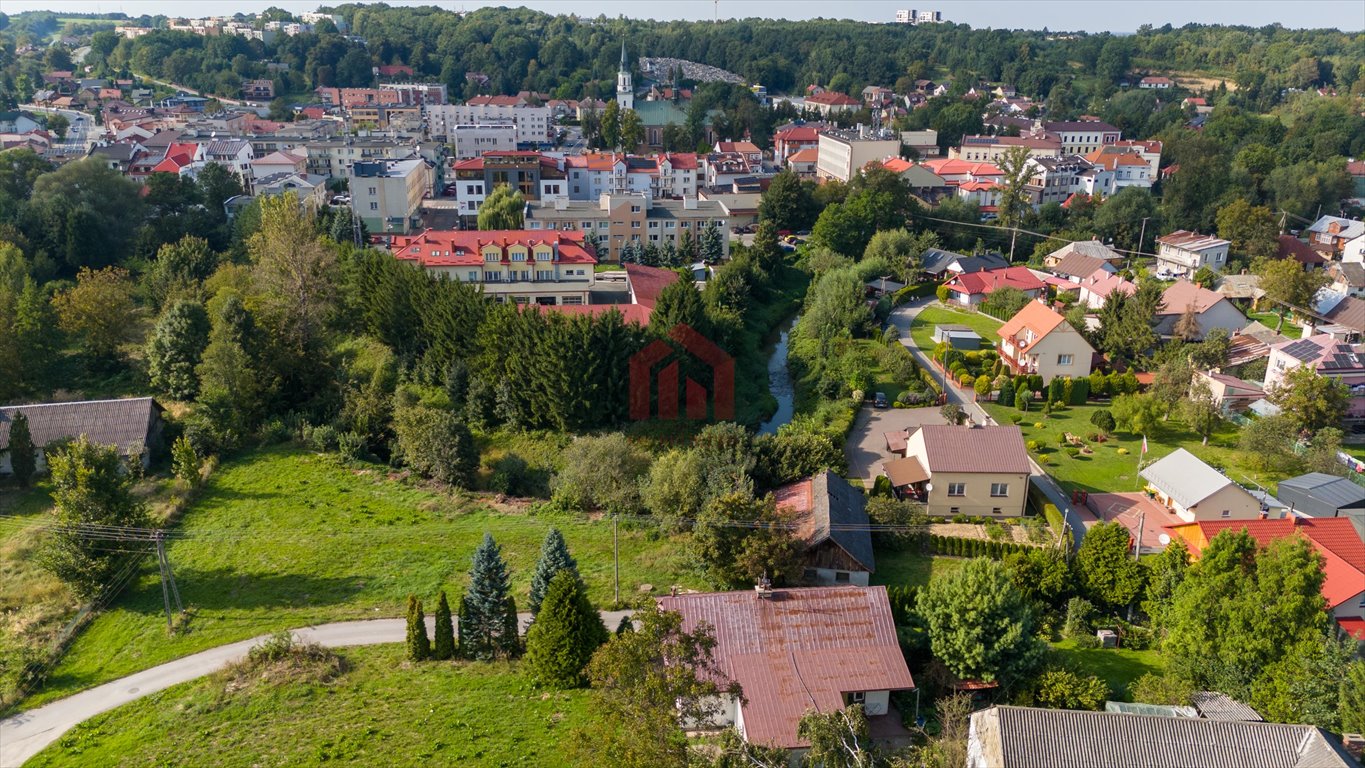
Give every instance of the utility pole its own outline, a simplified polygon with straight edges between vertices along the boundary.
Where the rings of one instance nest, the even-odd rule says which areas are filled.
[[[1134,560],[1137,561],[1139,560],[1143,531],[1143,526],[1145,522],[1145,511],[1141,511],[1139,518],[1139,525],[1136,532],[1136,538],[1134,550]]]
[[[177,614],[184,611],[168,558],[165,551],[164,531],[158,529],[153,535],[160,574],[163,596],[163,602],[168,624],[168,631],[173,630],[173,619],[171,611],[171,603],[173,598]]]
[[[1012,232],[1009,261],[1012,265],[1014,261],[1016,238],[1017,240],[1018,227],[1016,226],[1011,227]]]
[[[1145,228],[1150,217],[1143,217],[1141,227],[1139,241],[1136,249],[1139,254],[1142,253],[1143,245],[1145,241]],[[1132,255],[1129,256],[1129,266],[1131,269]]]
[[[613,513],[613,569],[614,591],[614,604],[620,606],[619,561],[619,513]]]

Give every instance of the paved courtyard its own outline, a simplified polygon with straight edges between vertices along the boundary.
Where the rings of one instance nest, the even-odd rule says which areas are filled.
[[[877,409],[865,404],[857,416],[846,441],[845,452],[848,462],[849,478],[863,478],[870,484],[881,471],[881,462],[892,457],[887,449],[884,433],[899,430],[911,430],[927,424],[934,425],[947,424],[936,406],[907,409]]]

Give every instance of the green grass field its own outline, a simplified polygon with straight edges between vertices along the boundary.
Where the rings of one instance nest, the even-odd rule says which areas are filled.
[[[1165,661],[1157,650],[1136,651],[1120,648],[1076,648],[1075,641],[1065,640],[1052,645],[1059,661],[1085,673],[1095,675],[1106,681],[1117,699],[1130,701],[1129,688],[1133,681],[1147,673],[1161,674],[1165,669]]]
[[[194,611],[187,631],[167,636],[158,576],[150,563],[122,598],[77,637],[41,692],[26,702],[29,707],[190,653],[275,630],[331,621],[402,616],[408,593],[433,601],[441,588],[455,601],[466,580],[471,556],[486,530],[495,536],[511,569],[514,595],[524,607],[541,541],[552,524],[561,528],[596,604],[604,606],[612,600],[612,529],[609,523],[573,517],[543,519],[516,509],[493,510],[483,504],[387,478],[383,467],[348,468],[327,457],[295,449],[275,448],[225,463],[185,514],[178,529],[186,537],[167,548],[184,604]],[[622,600],[635,600],[640,584],[652,584],[658,592],[677,582],[695,588],[684,547],[676,540],[622,528],[620,546]]]
[[[27,766],[212,766],[216,768],[254,768],[266,766],[373,765],[547,766],[554,767],[573,765],[564,744],[571,729],[590,720],[589,699],[586,691],[543,691],[531,687],[514,663],[432,662],[415,667],[405,661],[401,644],[340,650],[352,668],[329,683],[290,682],[252,685],[234,690],[226,673],[177,686],[84,722],[30,761]]]
[[[1119,431],[1103,443],[1092,443],[1093,455],[1070,457],[1060,449],[1062,435],[1068,432],[1084,437],[1097,431],[1089,421],[1095,411],[1108,407],[1105,403],[1091,403],[1083,406],[1069,406],[1046,417],[1037,406],[1026,412],[1020,426],[1025,441],[1038,440],[1045,442],[1045,449],[1035,455],[1050,462],[1043,468],[1068,489],[1078,489],[1093,492],[1127,492],[1139,490],[1138,461],[1142,443],[1142,436]],[[1253,467],[1236,447],[1237,428],[1229,422],[1224,422],[1206,446],[1201,444],[1201,438],[1175,419],[1158,424],[1157,429],[1147,435],[1149,452],[1141,458],[1144,466],[1182,447],[1206,462],[1221,469],[1235,481],[1248,486],[1252,481],[1266,485],[1272,484],[1279,475]],[[999,424],[1011,424],[1013,417],[1021,414],[1017,409],[996,404],[982,404]],[[1126,454],[1119,454],[1119,448],[1126,449]]]
[[[876,570],[870,578],[871,585],[904,586],[927,586],[931,579],[952,573],[966,563],[968,559],[942,556],[923,555],[909,548],[897,549],[888,549],[878,548],[875,553],[876,561]]]
[[[987,349],[992,347],[997,339],[996,331],[1003,324],[991,316],[978,312],[968,312],[952,310],[938,305],[924,307],[916,316],[911,327],[911,336],[916,346],[927,353],[932,351],[934,344],[932,337],[934,326],[945,324],[967,325],[978,333],[982,338],[982,348]]]

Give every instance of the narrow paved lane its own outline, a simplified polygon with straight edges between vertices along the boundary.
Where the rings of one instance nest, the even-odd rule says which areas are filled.
[[[94,716],[173,686],[210,674],[246,657],[248,650],[269,636],[263,635],[251,639],[216,647],[148,669],[0,721],[0,768],[16,768],[80,723]],[[333,623],[291,630],[298,642],[316,643],[331,648],[405,642],[407,622],[403,619],[383,619]],[[608,629],[613,631],[628,611],[601,611],[602,618]],[[519,614],[523,628],[529,623],[530,614]],[[434,632],[434,617],[428,617],[428,632]]]
[[[911,336],[911,326],[915,318],[923,308],[936,301],[931,298],[921,298],[893,309],[887,321],[899,330],[901,342],[907,347],[921,367],[935,373],[943,384],[949,402],[959,404],[976,423],[992,425],[998,424],[975,400],[974,393],[963,389],[950,379],[946,381],[927,355],[916,346]],[[1065,493],[1055,480],[1042,469],[1030,455],[1031,481],[1059,510],[1073,533],[1073,550],[1079,548],[1085,529],[1084,524]]]

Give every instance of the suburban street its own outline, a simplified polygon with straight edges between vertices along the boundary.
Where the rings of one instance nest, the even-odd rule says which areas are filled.
[[[84,155],[95,141],[97,133],[94,129],[93,118],[90,114],[76,110],[63,109],[33,104],[24,104],[19,107],[24,110],[48,114],[59,114],[65,117],[69,123],[66,140],[53,142],[53,153],[68,155]]]
[[[1073,533],[1073,549],[1079,549],[1085,530],[1082,519],[1073,508],[1067,496],[1055,480],[1042,469],[1030,455],[1031,481],[1059,510]],[[888,322],[900,331],[900,340],[911,352],[921,367],[939,374],[929,357],[916,347],[910,334],[910,329],[914,319],[922,309],[936,300],[925,297],[903,305],[892,310]],[[980,424],[997,425],[995,420],[975,402],[974,393],[967,393],[950,380],[944,386],[948,401],[962,406],[970,418]]]
[[[249,650],[269,636],[262,636],[213,648],[148,669],[0,721],[0,768],[17,768],[78,724],[94,716],[181,683],[208,675],[245,658]],[[401,618],[330,623],[291,631],[298,642],[314,643],[331,648],[405,642],[407,622]],[[630,611],[602,611],[601,616],[608,630],[613,630]],[[523,629],[529,624],[530,613],[520,613]],[[427,616],[429,637],[434,631],[434,617]]]

